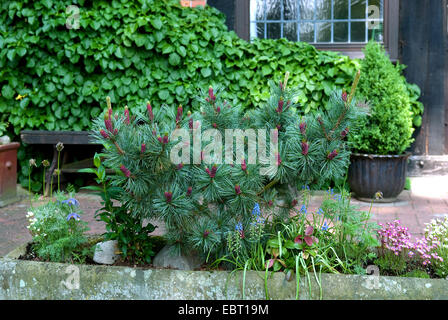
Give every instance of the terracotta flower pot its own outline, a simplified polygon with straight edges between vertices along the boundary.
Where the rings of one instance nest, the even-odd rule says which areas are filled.
[[[181,0],[180,2],[182,6],[186,7],[190,7],[203,6],[205,7],[207,3],[207,0]]]
[[[408,153],[401,155],[377,155],[352,153],[351,157],[351,162],[348,174],[348,179],[351,190],[356,198],[362,201],[371,201],[376,198],[375,196],[377,192],[382,192],[382,199],[376,199],[377,202],[391,202],[395,201],[404,188],[406,180],[407,159],[412,154]]]
[[[4,145],[0,145],[0,207],[7,205],[17,200],[16,187],[17,189],[17,150],[20,146],[20,144],[15,142],[13,143],[9,143]]]

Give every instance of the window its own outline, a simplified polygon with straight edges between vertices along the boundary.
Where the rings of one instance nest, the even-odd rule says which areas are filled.
[[[340,51],[352,57],[362,57],[362,49],[370,39],[383,43],[392,60],[396,60],[398,56],[398,36],[399,0],[237,0],[235,10],[235,30],[240,37],[247,40],[255,38],[285,38],[292,41],[302,41],[311,43],[320,49]]]
[[[251,38],[286,38],[292,41],[303,41],[315,44],[320,43],[364,43],[373,38],[377,41],[383,41],[383,17],[384,5],[382,0],[250,0],[250,34]]]

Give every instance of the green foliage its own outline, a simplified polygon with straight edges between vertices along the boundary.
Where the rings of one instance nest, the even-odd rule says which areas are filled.
[[[352,136],[352,140],[354,147],[358,152],[374,154],[401,154],[409,147],[413,140],[411,136],[413,132],[411,107],[409,94],[404,79],[401,75],[401,67],[393,65],[386,54],[384,49],[380,44],[373,42],[369,42],[364,50],[365,56],[361,63],[362,76],[359,85],[359,94],[369,101],[368,102],[371,107],[371,115],[365,119],[362,125],[363,129],[357,134]]]
[[[306,183],[320,184],[344,173],[349,163],[349,153],[346,138],[348,127],[355,128],[357,120],[363,115],[356,107],[356,100],[341,93],[334,93],[329,103],[330,108],[318,116],[309,114],[300,118],[293,110],[297,105],[293,103],[299,91],[297,88],[288,88],[286,79],[278,84],[270,82],[271,95],[263,107],[245,116],[241,107],[230,105],[224,97],[224,91],[209,88],[207,97],[197,97],[202,111],[185,116],[181,106],[176,112],[165,106],[154,110],[149,103],[145,112],[130,116],[128,108],[123,114],[115,113],[110,106],[104,116],[94,121],[94,135],[97,141],[104,145],[104,166],[120,173],[110,177],[111,186],[122,188],[117,197],[127,212],[135,219],[160,219],[165,222],[168,240],[180,249],[195,250],[207,257],[211,255],[222,256],[227,250],[226,241],[237,225],[241,225],[243,230],[249,230],[252,220],[251,213],[256,203],[278,207],[274,219],[283,220],[294,205],[297,186]],[[214,128],[212,139],[224,144],[228,129],[245,131],[232,131],[236,139],[227,160],[227,148],[211,147],[205,136]],[[254,150],[250,133],[255,129],[268,129],[266,138],[259,138]],[[262,144],[265,140],[271,154],[264,159],[250,159],[261,152]],[[202,135],[198,148],[191,143],[191,136]],[[181,157],[180,153],[188,157],[179,163],[173,163],[173,154]],[[176,129],[183,129],[188,137],[174,135]],[[270,162],[271,168],[262,174],[260,169],[267,169]],[[200,157],[203,150],[204,162]]]
[[[406,273],[404,276],[405,277],[421,278],[425,279],[429,279],[430,277],[427,272],[422,270],[416,269]]]
[[[406,270],[407,266],[407,260],[405,255],[400,253],[398,256],[391,251],[384,251],[375,261],[375,265],[377,265],[381,271],[382,275],[390,275],[399,276],[404,274]]]
[[[6,128],[8,127],[8,123],[7,123],[0,121],[0,137],[4,135],[5,132],[6,134]]]
[[[410,103],[412,116],[412,122],[414,127],[420,127],[422,123],[422,117],[424,110],[424,104],[418,101],[421,95],[421,91],[418,85],[414,84],[408,83],[404,76],[402,76],[402,80],[403,80],[406,86],[409,96]],[[397,67],[400,71],[405,70],[406,66],[397,62]]]
[[[52,201],[40,206],[31,208],[27,215],[30,223],[28,227],[32,235],[33,250],[40,258],[54,262],[72,262],[77,260],[80,254],[84,255],[87,253],[83,245],[87,244],[88,240],[84,233],[88,230],[87,223],[80,220],[81,213],[78,202],[75,198],[70,198],[59,192],[56,196],[57,201]]]
[[[83,189],[96,191],[102,198],[102,207],[96,211],[96,217],[105,222],[107,231],[104,235],[106,240],[117,240],[120,252],[124,260],[134,263],[150,263],[155,253],[153,250],[154,246],[154,242],[149,235],[155,230],[155,226],[150,223],[144,224],[141,218],[129,214],[125,206],[115,206],[112,200],[117,200],[117,196],[123,191],[122,188],[110,186],[105,167],[101,164],[101,154],[95,154],[94,161],[95,169],[91,168],[78,170],[81,172],[92,173],[96,175],[96,181],[102,187],[92,186],[84,187]]]
[[[253,108],[266,101],[270,94],[265,87],[265,79],[279,80],[287,70],[292,74],[290,83],[301,88],[296,102],[304,106],[299,112],[315,111],[325,105],[335,87],[342,89],[349,85],[358,66],[357,62],[333,52],[319,51],[309,44],[277,40],[258,40],[248,43],[227,30],[223,14],[211,7],[190,9],[181,7],[178,0],[159,1],[155,0],[90,1],[78,0],[37,0],[11,1],[1,2],[0,13],[0,121],[10,120],[15,136],[24,129],[59,130],[85,130],[90,128],[90,119],[100,115],[99,103],[109,96],[115,105],[122,107],[127,104],[131,107],[150,100],[156,107],[164,103],[177,106],[181,103],[186,109],[197,110],[200,104],[194,100],[199,88],[207,87],[209,83],[218,83],[227,88],[224,97],[233,105],[240,104],[245,108]],[[27,186],[27,163],[32,151],[22,148],[18,155],[20,162],[19,182]],[[70,4],[79,6],[80,29],[67,29],[66,22],[75,18],[65,10]],[[34,192],[38,190],[41,180],[37,170],[32,176]]]

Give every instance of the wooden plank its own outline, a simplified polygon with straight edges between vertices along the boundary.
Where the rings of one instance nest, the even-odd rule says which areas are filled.
[[[409,0],[400,2],[400,27],[401,61],[408,66],[404,73],[409,82],[417,84],[422,89],[421,101],[425,107],[422,126],[417,130],[416,141],[412,148],[413,153],[419,155],[441,155],[445,153],[446,137],[445,121],[446,97],[445,91],[446,67],[446,31],[444,27],[444,17],[446,1],[432,1]]]
[[[52,131],[30,130],[22,130],[21,133],[21,138],[23,143],[30,144],[56,144],[61,141],[65,145],[88,145],[86,144],[98,145],[98,143],[93,142],[90,136],[91,132],[87,131]]]
[[[61,172],[64,173],[80,173],[79,171],[80,169],[89,168],[95,168],[93,160],[93,158],[88,158],[86,159],[62,165]],[[115,172],[114,171],[110,169],[106,169],[106,173],[108,174],[112,174]]]

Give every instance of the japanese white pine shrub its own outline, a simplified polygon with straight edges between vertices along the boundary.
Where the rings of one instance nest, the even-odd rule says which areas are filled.
[[[114,113],[109,102],[105,116],[94,121],[94,137],[105,146],[105,166],[116,170],[117,174],[111,177],[111,184],[122,188],[118,198],[130,215],[143,219],[159,219],[165,222],[168,241],[179,249],[194,250],[206,256],[211,254],[217,257],[225,253],[227,236],[238,225],[243,238],[251,223],[251,213],[256,203],[269,208],[274,219],[285,219],[292,208],[298,203],[296,190],[303,185],[313,183],[321,184],[327,181],[344,175],[349,163],[349,150],[346,139],[363,113],[357,107],[354,95],[359,76],[358,72],[350,94],[341,91],[333,93],[326,111],[316,116],[299,117],[295,111],[298,90],[287,87],[287,78],[278,84],[270,82],[271,96],[265,105],[245,115],[241,108],[230,104],[221,97],[222,90],[210,88],[200,99],[201,107],[200,112],[184,114],[181,105],[174,111],[165,105],[157,109],[147,103],[147,113],[131,115],[126,106],[123,114]],[[274,129],[266,131],[266,145],[274,157],[251,162],[250,157],[259,152],[264,139],[259,133],[256,148],[250,150],[250,138],[244,137],[245,148],[233,148],[231,163],[225,156],[225,148],[220,152],[210,152],[207,139],[202,138],[200,152],[193,148],[196,142],[189,140],[196,134],[206,135],[208,129],[216,129],[214,140],[225,139],[227,129]],[[186,149],[190,151],[191,164],[186,163],[176,164],[171,161],[171,151],[180,156]],[[182,128],[190,133],[187,142],[171,135],[175,129]],[[269,159],[274,159],[274,170],[268,170],[265,175],[260,175],[260,169],[265,168]],[[211,161],[205,158],[210,153]],[[242,136],[240,131],[236,136]]]

